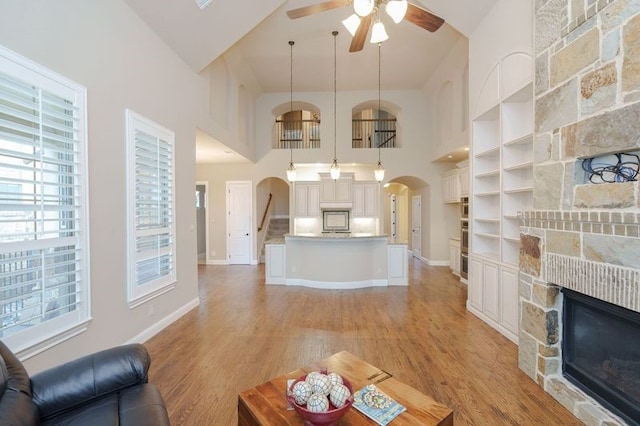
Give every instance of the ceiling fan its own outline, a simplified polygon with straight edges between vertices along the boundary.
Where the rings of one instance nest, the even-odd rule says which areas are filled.
[[[388,38],[380,17],[380,11],[384,9],[396,24],[404,19],[430,32],[435,32],[442,26],[445,20],[405,0],[328,0],[323,2],[287,11],[288,18],[295,19],[338,8],[353,4],[355,13],[342,22],[353,36],[349,52],[356,52],[363,49],[365,40],[374,21],[371,39],[371,43],[380,43]]]

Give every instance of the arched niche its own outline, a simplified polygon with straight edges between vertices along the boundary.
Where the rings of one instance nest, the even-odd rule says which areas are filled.
[[[393,103],[382,100],[371,100],[359,104],[352,108],[352,148],[394,148],[400,146],[398,135],[398,130],[397,117],[400,111],[399,107]]]
[[[310,103],[301,101],[282,103],[271,110],[274,118],[273,137],[273,142],[272,146],[277,149],[303,149],[320,148],[320,109],[316,106]]]

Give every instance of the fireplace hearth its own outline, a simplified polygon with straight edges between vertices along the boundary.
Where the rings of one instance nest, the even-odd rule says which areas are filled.
[[[640,313],[629,310],[573,291],[566,288],[562,290],[564,297],[562,351],[562,364],[564,377],[574,384],[631,425],[640,425]]]

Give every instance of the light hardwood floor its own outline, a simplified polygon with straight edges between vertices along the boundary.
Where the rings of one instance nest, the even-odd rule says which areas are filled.
[[[455,425],[577,425],[581,423],[518,369],[516,346],[466,310],[466,288],[444,267],[431,267],[411,259],[409,286],[355,290],[326,290],[264,285],[264,266],[199,266],[201,305],[145,343],[153,357],[149,379],[159,387],[165,398],[173,425],[233,425],[237,423],[237,392],[345,349],[398,378],[453,409]]]

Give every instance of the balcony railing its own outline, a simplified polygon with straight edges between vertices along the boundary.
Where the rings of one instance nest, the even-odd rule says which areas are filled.
[[[352,119],[352,148],[396,148],[396,118],[389,118],[387,119]]]
[[[275,127],[275,149],[303,149],[320,148],[320,120],[312,120],[276,120]]]

